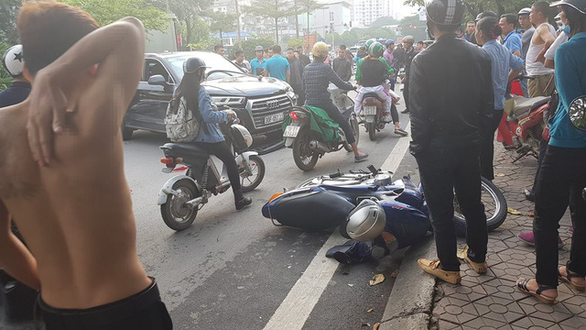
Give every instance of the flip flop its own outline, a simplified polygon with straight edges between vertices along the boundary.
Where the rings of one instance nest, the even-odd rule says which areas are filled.
[[[535,292],[531,291],[527,288],[527,285],[530,280],[522,278],[519,278],[516,283],[516,287],[522,292],[532,295],[540,301],[547,304],[553,304],[556,302],[556,298],[552,298],[544,295],[541,293],[545,290],[553,289],[557,289],[556,287],[544,285],[539,285],[538,283],[538,288]]]
[[[572,282],[571,279],[573,278],[584,277],[577,274],[573,274],[566,268],[567,276],[563,276],[558,269],[558,276],[562,281],[567,283],[572,286],[575,290],[580,291],[585,291],[586,289],[586,285],[578,285]]]

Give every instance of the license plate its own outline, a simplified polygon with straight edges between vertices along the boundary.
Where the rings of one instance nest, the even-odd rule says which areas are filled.
[[[375,115],[377,114],[377,107],[375,106],[365,106],[364,109],[364,113],[366,116]]]
[[[265,124],[269,124],[277,122],[281,122],[284,118],[284,114],[282,113],[278,113],[273,115],[267,116],[264,117],[264,122]]]
[[[300,128],[300,126],[295,126],[289,125],[291,126],[287,126],[284,132],[283,136],[289,138],[294,138],[298,135]]]

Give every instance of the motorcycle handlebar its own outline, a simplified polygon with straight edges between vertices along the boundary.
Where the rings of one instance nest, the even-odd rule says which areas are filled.
[[[334,173],[327,175],[332,179],[338,178],[342,176],[342,173],[341,172],[338,172]]]

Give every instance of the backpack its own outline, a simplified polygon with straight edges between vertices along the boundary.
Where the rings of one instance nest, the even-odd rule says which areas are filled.
[[[171,100],[168,105],[164,121],[166,128],[167,137],[174,142],[192,142],[197,136],[201,126],[201,122],[197,117],[193,115],[193,112],[188,110],[186,98],[182,97],[177,100]],[[178,107],[175,107],[174,102],[179,102]],[[175,113],[174,108],[177,108]]]

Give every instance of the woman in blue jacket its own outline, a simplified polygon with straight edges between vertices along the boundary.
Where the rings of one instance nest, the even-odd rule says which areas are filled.
[[[586,202],[581,196],[581,191],[586,185],[586,133],[575,128],[569,120],[568,109],[573,100],[586,94],[586,30],[586,0],[564,0],[551,5],[562,7],[570,26],[570,40],[558,48],[555,57],[555,72],[556,84],[560,98],[559,106],[555,114],[550,120],[550,140],[537,181],[535,211],[535,215],[533,227],[537,258],[535,279],[526,280],[522,278],[516,282],[519,289],[533,295],[540,300],[547,303],[554,303],[557,296],[558,279],[568,283],[576,290],[583,291],[586,286]],[[569,204],[574,229],[572,240],[570,259],[566,265],[558,268],[558,260],[557,239],[559,223]]]
[[[183,67],[184,75],[174,94],[174,99],[185,97],[188,109],[193,112],[194,118],[199,118],[202,123],[197,136],[193,142],[200,148],[217,157],[223,162],[227,169],[228,175],[234,194],[236,210],[239,210],[252,203],[252,199],[244,197],[241,187],[239,171],[232,152],[226,142],[218,124],[227,122],[229,119],[236,118],[236,114],[233,110],[216,111],[212,105],[212,99],[201,84],[205,79],[205,74],[206,66],[204,61],[193,56],[185,61]]]

